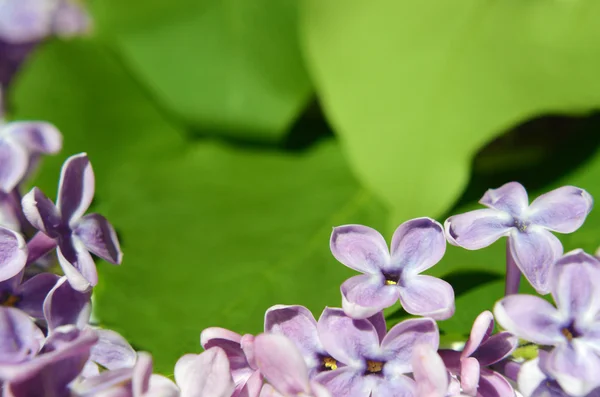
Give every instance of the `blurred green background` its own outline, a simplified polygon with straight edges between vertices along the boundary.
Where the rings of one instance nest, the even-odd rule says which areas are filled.
[[[526,185],[532,197],[563,184],[578,185],[600,198],[600,117],[593,112],[600,107],[600,4],[595,0],[431,0],[427,1],[389,0],[96,0],[88,3],[95,25],[90,37],[65,41],[51,40],[36,48],[7,94],[11,119],[37,119],[53,121],[66,136],[62,155],[46,159],[35,183],[51,196],[55,193],[61,163],[71,154],[88,151],[96,174],[96,197],[93,210],[102,213],[116,226],[125,255],[122,267],[99,263],[101,280],[95,294],[95,313],[103,326],[120,331],[137,349],[151,351],[158,371],[170,374],[179,355],[200,351],[199,334],[207,326],[221,326],[241,333],[261,331],[264,311],[273,304],[303,304],[319,315],[324,306],[341,306],[339,284],[354,273],[331,257],[328,242],[332,227],[353,222],[372,226],[388,237],[401,222],[417,216],[432,216],[442,222],[448,215],[473,208],[485,190],[515,179]],[[453,283],[457,298],[456,316],[439,324],[446,341],[462,339],[481,310],[490,309],[503,292],[504,243],[474,253],[449,246],[446,257],[429,272]],[[596,209],[577,233],[561,237],[567,251],[581,247],[593,253],[599,243],[600,215]],[[398,321],[404,313],[390,310],[390,321]]]

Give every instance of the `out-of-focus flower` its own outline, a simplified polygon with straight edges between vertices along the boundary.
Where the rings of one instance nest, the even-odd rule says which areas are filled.
[[[25,265],[27,257],[27,247],[22,236],[14,231],[0,226],[0,281],[6,281],[14,278],[21,273]]]
[[[509,356],[518,346],[518,339],[508,332],[502,332],[492,335],[494,327],[494,321],[492,313],[484,310],[475,320],[468,340],[462,352],[441,349],[440,353],[448,369],[455,375],[460,377],[460,383],[463,393],[474,396],[498,397],[514,395],[514,390],[508,381],[501,375],[485,367],[496,363]]]
[[[489,189],[479,202],[490,208],[477,210],[450,217],[445,222],[446,233],[450,243],[468,249],[475,250],[489,246],[501,237],[509,236],[509,250],[517,266],[538,293],[545,294],[550,291],[550,275],[553,263],[563,254],[562,243],[550,232],[571,233],[578,229],[583,223],[593,205],[593,199],[585,190],[571,186],[564,186],[540,196],[529,205],[528,196],[524,187],[516,182],[510,182],[497,189]]]
[[[419,345],[414,348],[412,363],[413,367],[413,376],[417,385],[417,397],[440,397],[455,396],[460,397],[460,384],[455,378],[451,377],[442,359],[434,349],[429,345]]]
[[[15,308],[0,307],[0,377],[3,369],[11,369],[15,365],[31,360],[37,354],[41,347],[45,338],[42,332],[28,316],[23,312]]]
[[[189,354],[185,355],[178,360],[175,366],[175,378],[177,385],[181,391],[181,397],[229,397],[236,394],[234,392],[236,386],[232,377],[232,371],[230,367],[230,360],[224,350],[219,347],[213,347],[200,354]]]
[[[575,396],[583,396],[600,386],[598,371],[600,367],[600,356],[597,349],[600,344],[600,271],[600,260],[580,250],[576,250],[564,256],[556,263],[552,278],[551,291],[557,308],[538,296],[522,295],[507,296],[495,305],[494,312],[500,325],[517,336],[541,345],[555,346],[545,360],[545,371],[569,394]]]
[[[44,273],[38,274],[23,282],[23,270],[15,276],[5,281],[0,281],[0,305],[5,306],[15,307],[23,311],[34,318],[40,319],[44,319],[43,308],[44,301],[49,293],[56,284],[59,278],[56,274]]]
[[[38,188],[33,188],[22,200],[23,211],[29,222],[42,233],[44,238],[54,240],[53,244],[57,247],[57,255],[61,266],[72,287],[79,291],[85,291],[97,284],[97,272],[95,264],[90,252],[113,264],[121,264],[122,254],[116,234],[111,224],[102,216],[98,214],[90,214],[83,216],[91,203],[94,195],[94,174],[86,153],[68,157],[62,168],[56,207]],[[52,245],[45,245],[52,250]]]
[[[254,355],[254,339],[252,335],[247,335],[241,336],[238,334],[222,328],[212,327],[204,330],[201,334],[201,345],[208,351],[216,347],[223,351],[229,361],[228,368],[230,369],[235,388],[232,397],[241,396],[258,396],[263,382],[262,376],[256,365]]]
[[[376,396],[416,396],[416,383],[406,375],[412,372],[412,360],[414,345],[427,344],[437,351],[439,340],[438,328],[434,320],[427,318],[405,320],[393,327],[381,341],[373,324],[365,319],[351,319],[341,309],[326,308],[318,325],[319,334],[325,350],[336,360],[346,363],[346,366],[318,374],[314,379],[327,388],[334,397],[368,397],[372,394]]]
[[[260,334],[255,339],[255,348],[256,362],[260,371],[263,374],[270,384],[265,386],[261,392],[261,397],[272,396],[297,397],[295,396],[318,397],[330,397],[330,394],[325,387],[316,382],[309,380],[309,372],[302,356],[293,342],[283,335],[277,334]]]
[[[391,254],[383,237],[374,229],[359,225],[347,225],[334,228],[330,242],[331,252],[342,264],[364,274],[347,279],[341,286],[344,312],[351,317],[363,319],[371,316],[384,309],[393,305],[399,298],[403,307],[408,313],[427,316],[437,319],[446,319],[454,314],[454,293],[452,288],[447,282],[431,276],[419,274],[434,265],[444,256],[446,245],[443,227],[432,218],[418,218],[406,222],[399,226],[394,233],[391,244]]]

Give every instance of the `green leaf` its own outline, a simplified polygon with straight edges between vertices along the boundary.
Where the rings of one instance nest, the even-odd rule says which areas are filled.
[[[95,211],[103,214],[114,224],[121,239],[125,258],[121,267],[99,264],[101,279],[95,295],[95,311],[103,326],[119,331],[138,349],[151,351],[158,371],[172,373],[176,359],[184,353],[200,351],[199,333],[208,326],[226,327],[241,333],[261,331],[265,309],[275,304],[302,304],[319,314],[325,305],[340,306],[339,284],[353,273],[335,260],[329,252],[329,237],[333,226],[353,222],[382,227],[387,213],[353,178],[336,143],[330,139],[305,152],[288,153],[231,146],[208,141],[182,143],[182,132],[169,125],[108,53],[93,43],[54,43],[42,49],[22,75],[13,98],[18,115],[46,119],[57,124],[65,135],[65,151],[61,156],[47,159],[37,182],[51,195],[47,187],[57,185],[59,164],[76,150],[87,149],[97,177]]]
[[[297,33],[297,6],[295,1],[287,0],[209,0],[192,2],[188,0],[166,1],[162,0],[142,1],[103,0],[92,4],[100,36],[105,38],[120,51],[137,78],[149,87],[154,97],[169,110],[202,132],[226,134],[249,140],[279,140],[307,103],[311,92],[311,86],[300,54]]]
[[[302,38],[308,64],[327,116],[336,129],[360,180],[395,209],[395,221],[422,215],[442,215],[456,201],[467,184],[472,157],[482,145],[507,128],[534,115],[547,112],[575,113],[588,111],[600,105],[600,48],[597,44],[600,40],[600,2],[592,0],[564,1],[527,1],[511,0],[492,2],[475,0],[445,1],[380,0],[367,2],[362,0],[336,1],[304,0],[301,17]]]

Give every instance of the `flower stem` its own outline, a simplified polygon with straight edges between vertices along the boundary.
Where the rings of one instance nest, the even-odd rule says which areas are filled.
[[[510,243],[510,239],[507,239],[506,248],[506,273],[505,296],[506,296],[518,293],[521,277],[521,272],[517,266],[513,256],[511,252]]]

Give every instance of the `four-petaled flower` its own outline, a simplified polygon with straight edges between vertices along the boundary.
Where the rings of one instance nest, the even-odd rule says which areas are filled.
[[[447,319],[454,314],[454,292],[450,284],[438,278],[419,274],[434,265],[443,257],[446,247],[446,241],[443,228],[439,223],[430,218],[417,218],[401,224],[394,233],[391,244],[391,255],[383,237],[374,229],[360,225],[347,225],[334,228],[330,243],[331,251],[337,260],[346,266],[365,274],[347,279],[341,287],[343,301],[342,306],[346,314],[354,318],[364,319],[392,305],[399,299],[403,307],[408,313],[427,316],[437,319]]]

